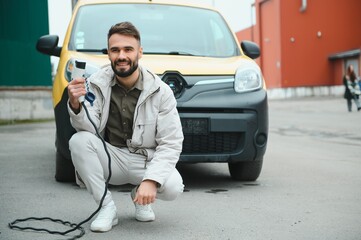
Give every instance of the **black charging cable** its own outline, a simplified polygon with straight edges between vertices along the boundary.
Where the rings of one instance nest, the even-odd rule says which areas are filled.
[[[91,118],[88,111],[87,107],[85,106],[85,102],[80,102],[85,111],[88,118],[95,130],[97,135],[101,140],[108,158],[108,167],[109,175],[105,183],[105,190],[102,197],[98,207],[88,218],[77,224],[76,223],[72,223],[68,221],[64,221],[60,219],[56,219],[48,217],[32,217],[21,219],[17,219],[9,224],[10,229],[25,230],[29,230],[37,232],[46,232],[50,234],[66,235],[79,229],[80,233],[68,239],[72,240],[80,238],[85,234],[85,230],[80,226],[87,222],[97,214],[101,208],[105,197],[106,196],[109,183],[112,174],[111,167],[111,158],[107,148],[106,143],[95,124]],[[71,227],[71,229],[63,232],[59,231],[54,231],[43,228],[25,227],[21,227],[16,224],[27,221],[32,221],[30,220],[39,221],[49,221],[65,225]]]

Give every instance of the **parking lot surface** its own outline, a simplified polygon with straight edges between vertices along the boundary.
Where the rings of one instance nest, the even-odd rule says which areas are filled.
[[[149,223],[139,223],[134,218],[134,207],[130,199],[129,193],[131,186],[119,186],[111,188],[119,211],[119,224],[110,232],[101,234],[89,232],[90,223],[83,224],[86,234],[82,239],[151,239],[155,240],[184,239],[246,239],[259,240],[272,239],[276,240],[303,239],[336,239],[359,240],[361,235],[361,112],[348,113],[345,100],[341,98],[333,98],[323,97],[270,101],[270,129],[268,146],[261,175],[256,182],[238,182],[230,179],[227,164],[198,164],[178,166],[185,183],[185,191],[176,201],[170,202],[157,201],[154,205],[156,221]],[[9,240],[36,239],[68,239],[62,236],[11,230],[6,225],[15,219],[33,216],[58,218],[73,222],[80,222],[89,216],[97,207],[85,189],[81,189],[72,183],[59,183],[54,180],[55,159],[54,136],[55,122],[36,123],[0,126],[0,239]],[[43,226],[61,231],[63,226],[45,223],[31,222],[22,225]]]

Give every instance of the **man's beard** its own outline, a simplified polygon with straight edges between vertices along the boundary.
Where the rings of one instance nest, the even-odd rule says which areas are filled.
[[[118,60],[114,62],[112,62],[111,66],[115,74],[120,77],[127,77],[131,75],[137,70],[138,66],[138,61],[133,62],[129,60]],[[123,69],[117,70],[116,68],[116,64],[120,62],[127,62],[130,66],[129,70],[125,70]]]

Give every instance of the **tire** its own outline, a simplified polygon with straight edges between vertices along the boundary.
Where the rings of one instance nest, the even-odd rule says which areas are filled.
[[[54,109],[56,128],[55,142],[56,152],[56,156],[55,177],[56,181],[61,182],[75,182],[75,172],[73,164],[71,158],[69,147],[69,140],[76,131],[72,126],[70,122],[70,117],[67,108],[67,102],[68,98],[67,89],[65,87],[61,101],[57,105]]]
[[[72,134],[72,130],[70,131],[56,131],[56,137],[55,141],[56,153],[55,177],[56,181],[61,182],[75,182],[75,169],[73,164],[71,158],[68,142]]]
[[[56,181],[61,182],[74,182],[75,180],[75,170],[71,159],[65,158],[58,150],[56,153],[56,164],[55,177]]]
[[[256,181],[259,176],[261,172],[263,163],[263,157],[261,160],[255,161],[244,162],[228,163],[229,171],[231,176],[234,180],[245,181]]]

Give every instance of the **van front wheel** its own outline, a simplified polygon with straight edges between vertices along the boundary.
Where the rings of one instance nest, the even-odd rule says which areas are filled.
[[[55,179],[59,182],[74,182],[75,180],[75,171],[74,167],[72,163],[72,160],[65,157],[58,151],[56,153],[56,168]]]
[[[232,178],[236,180],[243,181],[255,181],[259,176],[261,172],[263,163],[263,157],[261,160],[245,162],[228,163],[229,171]]]

